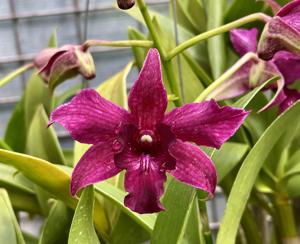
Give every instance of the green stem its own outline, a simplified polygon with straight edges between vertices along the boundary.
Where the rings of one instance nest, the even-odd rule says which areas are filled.
[[[281,236],[281,240],[283,244],[294,244],[299,243],[300,239],[297,235],[296,223],[295,222],[293,210],[291,203],[291,201],[288,197],[277,194],[275,199],[275,203],[274,205],[277,217],[276,220],[280,236]]]
[[[271,18],[271,17],[262,13],[256,13],[249,15],[229,23],[219,27],[210,30],[206,32],[200,34],[186,41],[179,45],[169,52],[165,58],[168,60],[172,59],[174,57],[185,50],[198,43],[211,37],[221,34],[230,30],[241,26],[251,22],[258,21],[268,22]]]
[[[153,47],[153,41],[145,40],[125,40],[115,41],[97,40],[87,40],[83,45],[83,49],[85,50],[93,46],[102,46],[121,47],[142,47],[149,48]]]
[[[2,79],[0,81],[0,87],[4,86],[6,84],[12,80],[16,77],[23,73],[34,66],[33,65],[31,62],[30,64],[26,64],[22,66],[10,73]]]
[[[208,216],[207,211],[206,202],[202,199],[206,197],[205,196],[202,191],[197,191],[198,199],[198,203],[200,214],[200,218],[202,226],[202,231],[205,241],[206,244],[213,244],[212,234],[210,229]]]
[[[166,58],[166,54],[159,37],[158,33],[155,29],[150,15],[148,11],[145,3],[144,0],[137,0],[137,3],[146,25],[153,40],[154,44],[154,45],[158,50],[159,51],[162,58],[162,63],[166,71],[167,78],[172,92],[178,99],[174,101],[174,102],[176,106],[181,106],[182,102],[179,90],[178,83],[174,74],[174,69],[172,64],[170,60],[165,62]]]
[[[250,52],[246,54],[240,59],[231,67],[223,74],[216,80],[210,85],[196,98],[195,102],[201,102],[208,98],[212,98],[212,96],[209,97],[209,94],[218,87],[222,84],[227,80],[237,71],[246,63],[250,60],[255,60],[257,59],[257,55],[254,53]]]

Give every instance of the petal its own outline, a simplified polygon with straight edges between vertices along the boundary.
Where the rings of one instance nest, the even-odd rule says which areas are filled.
[[[300,20],[299,16],[300,12],[300,1],[298,0],[297,0],[285,5],[277,14],[277,16],[280,16],[286,23],[288,25],[294,28],[298,31],[300,31]]]
[[[174,142],[169,148],[169,152],[176,160],[176,169],[169,172],[177,179],[192,186],[198,188],[207,192],[212,196],[213,196],[217,182],[217,177],[215,168],[210,158],[200,149],[197,146],[177,140],[175,144]]]
[[[222,84],[219,86],[208,95],[207,99],[214,99],[217,101],[233,98],[241,95],[245,93],[250,90],[249,83],[249,75],[251,67],[255,64],[251,61],[249,61],[246,63],[235,73],[227,80]]]
[[[283,51],[279,51],[281,52],[276,53],[273,59],[272,60],[284,78],[285,84],[290,84],[294,82],[300,78],[300,57],[293,54],[289,52]]]
[[[165,171],[160,170],[157,166],[155,160],[148,155],[143,155],[135,157],[136,163],[139,167],[135,169],[131,169],[126,172],[125,177],[125,189],[129,193],[125,198],[124,202],[127,207],[136,212],[141,213],[151,213],[158,212],[164,210],[164,208],[160,202],[160,198],[164,191],[164,183],[166,179]]]
[[[234,29],[230,31],[230,39],[236,52],[240,54],[242,56],[247,53],[250,52],[256,52],[257,46],[257,39],[258,29],[254,28],[250,29]]]
[[[56,122],[64,126],[71,134],[74,139],[82,143],[95,144],[100,141],[105,141],[113,136],[116,128],[121,123],[129,119],[129,113],[125,110],[100,96],[94,89],[84,89],[69,102],[60,106],[51,113],[49,125]]]
[[[87,186],[97,182],[102,181],[109,178],[114,176],[119,173],[122,169],[117,168],[114,163],[114,152],[113,154],[111,143],[107,142],[103,142],[92,146],[82,157],[78,163],[73,171],[71,179],[71,193],[73,196],[81,189]]]
[[[298,100],[300,99],[300,94],[297,90],[291,89],[285,89],[284,92],[286,96],[286,98],[280,105],[279,109],[279,113],[281,113],[285,111],[287,109]]]
[[[155,125],[163,119],[163,116],[167,106],[167,95],[163,83],[162,79],[162,75],[159,52],[155,49],[150,49],[138,78],[131,90],[128,101],[129,107],[138,124],[140,129],[153,129]]]
[[[178,138],[184,141],[191,141],[201,145],[218,148],[236,132],[248,114],[245,110],[231,107],[229,106],[219,107],[217,103],[213,100],[200,103],[187,104],[181,107],[176,108],[166,115],[164,123],[170,125],[173,132]]]

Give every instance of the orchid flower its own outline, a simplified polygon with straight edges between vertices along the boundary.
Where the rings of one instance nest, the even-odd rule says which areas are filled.
[[[296,0],[287,4],[279,10],[273,18],[266,24],[261,36],[258,46],[258,53],[260,58],[267,60],[271,59],[275,53],[281,50],[284,50],[292,52],[300,56],[300,0]]]
[[[209,97],[216,99],[217,101],[236,97],[243,94],[262,84],[269,79],[275,76],[279,76],[282,77],[278,80],[276,85],[272,84],[266,88],[268,89],[277,90],[275,95],[271,101],[266,106],[261,109],[261,111],[277,105],[280,107],[280,113],[288,107],[280,104],[291,104],[291,100],[295,102],[297,91],[288,89],[288,85],[293,83],[300,78],[300,57],[286,51],[279,51],[270,61],[265,61],[257,57],[255,60],[250,60],[246,63],[229,79],[212,92]],[[230,38],[235,51],[241,56],[242,56],[249,52],[257,53],[257,37],[258,31],[255,27],[249,30],[245,29],[235,29],[230,32]]]
[[[83,47],[80,45],[66,45],[59,48],[48,48],[44,49],[39,53],[35,56],[34,63],[35,67],[39,70],[39,73],[44,80],[48,83],[55,82],[57,85],[65,80],[73,77],[80,74],[87,79],[91,79],[95,77],[95,67],[93,59],[91,55],[87,50],[83,50]]]
[[[71,134],[74,139],[82,143],[93,144],[80,160],[73,171],[71,179],[71,194],[75,195],[79,190],[91,184],[110,178],[126,169],[125,180],[125,190],[129,193],[124,200],[126,206],[139,213],[147,213],[158,212],[164,209],[160,201],[162,195],[164,191],[164,184],[167,172],[180,181],[207,192],[213,197],[217,181],[215,167],[211,160],[197,145],[218,148],[236,132],[248,113],[244,110],[227,106],[221,107],[213,100],[200,103],[191,103],[174,109],[165,115],[168,101],[166,91],[163,84],[159,52],[155,49],[150,49],[140,73],[129,94],[128,103],[130,110],[129,112],[105,99],[94,90],[90,89],[84,89],[68,103],[61,106],[51,113],[50,124],[56,122],[62,124]]]

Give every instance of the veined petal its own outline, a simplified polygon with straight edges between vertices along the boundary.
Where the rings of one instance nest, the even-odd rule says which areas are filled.
[[[171,155],[175,158],[176,162],[176,169],[169,172],[174,176],[178,180],[207,192],[212,196],[214,195],[215,189],[217,182],[217,177],[215,168],[210,158],[200,149],[196,146],[189,143],[185,143],[177,139],[176,143],[174,143],[169,147],[169,151]]]
[[[153,129],[157,123],[159,123],[162,119],[167,106],[167,95],[163,83],[162,79],[162,75],[159,52],[155,49],[150,49],[147,56],[142,69],[136,82],[131,90],[128,101],[128,104],[132,114],[135,118],[138,124],[140,129]]]
[[[242,56],[245,54],[249,52],[256,52],[257,46],[257,39],[258,29],[254,28],[250,29],[234,29],[230,31],[230,39],[236,52],[240,54]]]
[[[281,17],[288,25],[293,27],[294,28],[298,31],[300,31],[300,21],[299,17],[300,11],[300,0],[296,0],[285,5],[276,15]]]
[[[120,123],[125,122],[129,119],[129,113],[125,110],[100,96],[94,89],[84,89],[69,102],[60,106],[51,113],[49,125],[56,122],[64,126],[71,134],[74,139],[82,143],[95,144],[101,141],[105,141],[113,136],[116,128]]]
[[[201,145],[218,148],[236,132],[248,114],[245,110],[231,107],[229,106],[219,107],[217,103],[213,100],[200,103],[187,104],[181,107],[173,109],[170,113],[167,114],[163,122],[170,125],[173,133],[180,139],[184,141],[191,141]]]
[[[153,158],[148,155],[142,155],[135,158],[136,164],[140,167],[133,168],[126,171],[125,178],[125,189],[129,193],[125,198],[124,202],[127,207],[136,212],[141,213],[149,213],[158,212],[164,210],[164,208],[160,202],[160,198],[164,191],[164,183],[166,179],[165,171],[160,170],[154,158]]]
[[[284,78],[285,85],[286,84],[290,84],[294,82],[300,78],[300,57],[293,54],[289,52],[283,51],[279,51],[281,52],[277,52],[272,60],[273,62]]]
[[[92,146],[82,157],[78,163],[73,171],[71,179],[71,193],[73,196],[81,189],[87,186],[92,184],[109,178],[114,176],[122,170],[115,166],[114,159],[114,154],[112,148],[112,143],[108,141],[109,142],[102,142]]]

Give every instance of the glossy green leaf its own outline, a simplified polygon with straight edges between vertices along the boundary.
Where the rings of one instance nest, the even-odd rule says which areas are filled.
[[[176,179],[172,179],[167,188],[163,199],[163,203],[166,209],[164,212],[159,213],[154,228],[151,240],[151,244],[176,243],[181,243],[186,229],[193,206],[193,202],[195,198],[196,194],[196,190],[193,188],[175,180]]]
[[[223,144],[219,151],[217,149],[213,155],[212,160],[216,166],[218,183],[219,182],[221,182],[227,175],[242,159],[245,155],[249,148],[250,147],[246,144],[232,142],[228,142],[224,144]]]
[[[39,105],[33,117],[29,128],[28,129],[28,135],[26,148],[27,153],[34,156],[47,160],[56,164],[65,164],[65,159],[56,134],[53,127],[51,125],[49,128],[47,127],[49,119],[42,105]]]
[[[85,244],[95,244],[100,243],[94,228],[93,220],[94,202],[94,190],[93,186],[88,186],[90,187],[85,188],[82,193],[78,204],[75,211],[74,218],[73,218],[70,230],[68,242],[70,244],[76,244],[76,243],[80,244],[84,243]]]
[[[24,174],[27,178],[44,189],[51,194],[67,203],[68,205],[73,207],[76,206],[76,200],[71,197],[69,191],[70,178],[67,173],[66,173],[58,167],[42,159],[37,158],[29,155],[12,152],[0,149],[0,162],[14,167]]]
[[[114,186],[113,185],[106,182],[102,182],[95,185],[95,190],[103,196],[110,200],[117,206],[125,213],[144,228],[144,229],[150,233],[152,232],[155,222],[156,218],[156,214],[145,214],[141,215],[132,211],[126,207],[125,207],[123,202],[126,195],[127,194],[123,191]]]
[[[48,216],[45,221],[43,226],[39,241],[39,244],[48,244],[67,243],[69,231],[73,216],[73,211],[66,206],[63,202],[59,201],[55,201],[50,211]]]
[[[274,121],[263,134],[253,148],[249,153],[243,163],[239,171],[229,196],[228,202],[225,210],[225,214],[222,220],[217,238],[217,244],[226,244],[235,243],[236,236],[241,218],[258,174],[264,162],[276,143],[288,128],[286,125],[293,126],[293,121],[297,122],[300,118],[300,103],[297,103],[291,107]]]
[[[210,64],[211,69],[213,78],[216,79],[223,73],[226,67],[226,55],[225,42],[224,35],[218,35],[207,40],[208,46],[208,52]],[[208,3],[207,15],[208,17],[207,30],[212,29],[221,26],[224,22],[224,9],[226,5],[226,0],[209,0]]]
[[[15,244],[25,244],[24,237],[23,239],[22,233],[18,224],[17,219],[15,215],[7,193],[5,189],[0,189],[0,210],[1,208],[0,215],[0,243]]]
[[[7,126],[5,133],[5,137],[4,139],[7,144],[15,151],[23,153],[25,150],[27,134],[25,119],[25,118],[24,95],[21,100],[17,103],[13,111]]]

